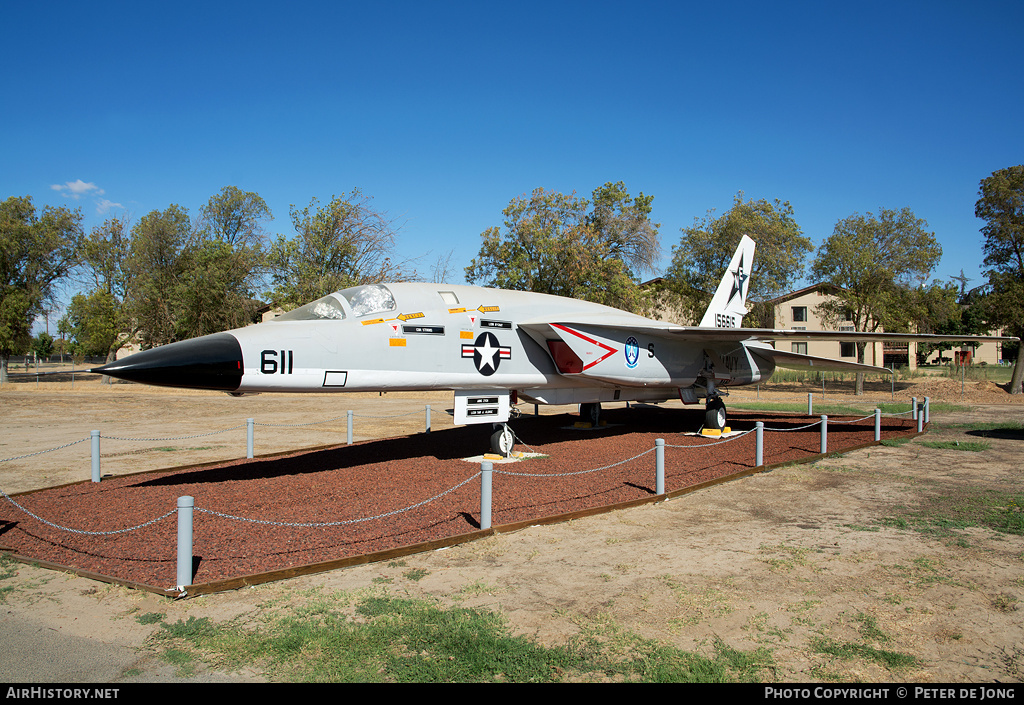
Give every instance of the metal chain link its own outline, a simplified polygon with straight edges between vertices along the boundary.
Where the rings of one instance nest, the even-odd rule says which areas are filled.
[[[218,431],[206,433],[185,436],[158,438],[138,438],[111,436],[99,436],[105,440],[111,440],[135,442],[158,442],[176,440],[185,440],[212,436],[246,427],[246,423]]]
[[[495,468],[493,472],[512,476],[538,478],[561,477],[593,473],[623,465],[655,451],[656,449],[652,448],[632,457],[606,466],[583,471],[560,473],[545,474],[523,473],[515,473]]]
[[[755,431],[755,428],[747,431],[737,434],[728,438],[713,442],[694,445],[676,445],[666,444],[665,447],[670,448],[680,448],[684,449],[709,447],[726,443],[736,440]]]
[[[288,428],[305,427],[329,423],[343,418],[347,418],[347,415],[330,418],[322,421],[299,424],[274,424],[254,421],[254,426],[258,426],[282,428]]]
[[[397,418],[406,416],[417,415],[425,412],[425,407],[424,409],[405,413],[392,415],[375,415],[353,414],[353,418],[367,418],[380,419]]]
[[[304,528],[322,528],[354,524],[384,518],[416,509],[450,493],[458,489],[473,480],[481,476],[481,471],[447,490],[413,505],[374,516],[356,519],[333,522],[313,523],[296,523],[254,519],[230,515],[211,510],[195,507],[196,511],[205,513],[222,518],[251,523],[283,527]]]
[[[479,472],[443,492],[407,507],[369,517],[333,522],[317,522],[301,523],[254,519],[235,516],[195,506],[196,511],[226,519],[272,526],[300,528],[323,528],[353,524],[385,518],[416,509],[455,491],[478,477],[483,473]],[[56,529],[82,535],[103,536],[121,534],[150,526],[175,514],[177,510],[172,510],[151,520],[135,526],[113,531],[88,531],[61,526],[42,518],[20,505],[0,489],[0,494],[21,511],[42,523]],[[583,471],[543,474],[511,472],[499,469],[493,471],[503,475],[536,478],[564,477],[594,473],[624,465],[656,451],[652,448],[624,460],[604,466]],[[187,436],[160,438],[134,438],[111,436],[101,436],[108,440],[157,442],[161,441],[190,439],[210,436],[246,427],[247,423],[223,430]],[[727,443],[756,431],[752,429],[726,439],[698,445],[667,445],[664,447],[685,449],[700,448]],[[35,456],[72,446],[90,440],[86,438],[57,447],[33,453],[0,460],[6,462]],[[258,424],[264,426],[292,427],[316,425],[346,418],[348,414],[317,422],[290,425]],[[819,425],[821,421],[791,429],[764,428],[763,430],[780,432],[801,430]],[[359,416],[363,418],[395,418],[422,413],[422,411],[386,416]],[[854,423],[872,418],[874,414],[850,421],[835,421],[832,423]],[[532,451],[534,450],[513,432],[514,438]],[[912,410],[890,415],[897,416],[912,413]]]
[[[19,456],[17,456],[0,460],[0,463],[32,457],[69,447],[91,440],[91,436],[90,438],[85,438],[56,447]]]
[[[161,516],[138,525],[118,530],[106,531],[89,531],[71,528],[56,524],[45,519],[37,515],[16,502],[6,493],[0,490],[0,494],[14,506],[29,516],[46,525],[59,530],[81,535],[98,536],[106,536],[127,533],[138,529],[147,527],[160,521],[176,513],[176,509],[168,512]]]
[[[829,424],[848,424],[857,423],[865,420],[874,418],[874,414],[872,414],[867,416],[856,419],[842,421],[829,418]]]
[[[764,431],[784,432],[804,430],[805,429],[820,425],[820,420],[803,426],[788,429],[778,428],[772,428],[764,427]]]

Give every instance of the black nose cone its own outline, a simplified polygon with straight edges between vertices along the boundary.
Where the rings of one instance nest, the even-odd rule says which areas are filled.
[[[243,373],[242,353],[237,338],[227,333],[218,333],[189,340],[173,343],[133,354],[92,371],[124,380],[159,386],[234,391],[240,386]]]

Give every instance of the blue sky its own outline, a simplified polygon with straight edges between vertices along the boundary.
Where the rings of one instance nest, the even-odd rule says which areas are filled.
[[[5,32],[0,61],[5,90],[0,118],[0,197],[31,194],[37,206],[66,204],[82,208],[87,229],[124,208],[136,219],[176,202],[193,213],[226,184],[260,193],[274,212],[273,233],[291,233],[288,209],[359,188],[400,224],[399,257],[420,258],[425,271],[439,255],[452,251],[456,280],[479,248],[481,231],[500,224],[509,200],[539,187],[586,196],[606,181],[623,181],[631,192],[652,195],[667,265],[680,231],[712,209],[722,214],[740,190],[748,197],[789,200],[802,229],[817,245],[848,215],[909,206],[935,232],[945,251],[935,279],[964,273],[982,284],[981,223],[973,216],[979,181],[996,170],[1024,162],[1024,72],[1020,59],[1024,4],[1020,2],[551,2],[321,2],[29,3],[0,0]]]

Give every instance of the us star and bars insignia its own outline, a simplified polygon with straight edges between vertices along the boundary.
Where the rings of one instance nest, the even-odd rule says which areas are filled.
[[[511,359],[511,346],[501,346],[496,336],[490,332],[483,332],[476,339],[473,344],[462,344],[461,358],[472,358],[477,371],[486,377],[496,373],[501,360]]]

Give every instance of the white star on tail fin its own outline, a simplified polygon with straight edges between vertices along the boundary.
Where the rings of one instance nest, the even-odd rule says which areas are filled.
[[[701,322],[701,327],[734,328],[741,327],[743,317],[747,312],[745,301],[749,285],[750,270],[752,266],[755,243],[748,235],[743,235],[726,272]]]

